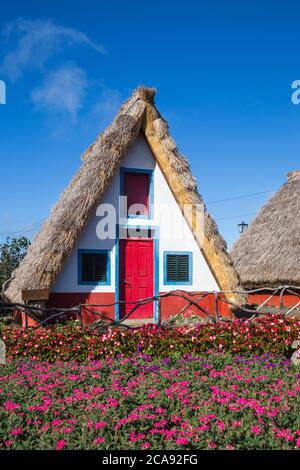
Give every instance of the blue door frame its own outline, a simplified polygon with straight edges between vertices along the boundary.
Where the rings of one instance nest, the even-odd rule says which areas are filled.
[[[154,296],[158,298],[159,292],[159,240],[158,236],[159,234],[158,227],[139,225],[134,226],[132,225],[125,225],[121,228],[128,229],[134,229],[138,228],[151,230],[153,232],[154,248],[154,267],[153,271],[154,279]],[[119,286],[119,245],[120,240],[119,236],[120,232],[120,227],[121,226],[117,225],[116,233],[115,254],[115,301],[117,302],[115,308],[115,320],[118,321],[120,320],[119,298],[120,291]],[[154,303],[154,320],[157,324],[159,320],[159,310],[158,299]]]

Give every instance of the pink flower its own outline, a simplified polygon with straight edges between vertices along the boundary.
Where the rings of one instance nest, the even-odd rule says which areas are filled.
[[[179,445],[187,445],[189,442],[187,438],[177,438],[176,443]]]
[[[215,449],[216,448],[216,444],[214,442],[210,442],[208,446],[210,449]]]
[[[102,421],[100,421],[96,423],[95,426],[96,429],[100,429],[103,428],[106,424],[106,422]]]
[[[94,443],[97,444],[103,444],[105,441],[106,440],[102,437],[97,437],[96,439],[95,437]]]
[[[167,420],[160,420],[162,421],[155,422],[153,426],[156,428],[160,428],[164,427],[167,423]]]
[[[296,447],[300,448],[300,437],[298,437],[296,441]]]
[[[144,443],[141,445],[141,449],[146,449],[150,447],[150,443],[149,442],[145,442],[147,443]],[[300,439],[299,440],[300,442]]]
[[[223,421],[216,421],[216,424],[221,431],[224,431],[225,427],[225,425]]]
[[[232,424],[233,427],[240,427],[241,426],[241,422],[239,421],[233,421]]]
[[[138,433],[132,432],[130,435],[130,440],[131,442],[135,442],[139,440],[145,439],[146,437],[146,435],[139,432]]]
[[[39,431],[42,432],[47,432],[49,430],[50,426],[50,425],[51,424],[47,423],[45,424],[41,427]]]
[[[257,414],[263,414],[264,412],[264,408],[260,406],[255,406],[255,408],[254,408]]]
[[[56,450],[62,450],[66,443],[67,442],[63,439],[62,439],[56,443]]]
[[[63,433],[68,433],[72,431],[73,429],[73,427],[67,427],[63,429]]]
[[[234,446],[233,446],[230,444],[229,443],[226,447],[227,450],[235,450]]]
[[[6,440],[8,441],[4,441],[4,445],[7,446],[9,446],[13,445],[13,441],[11,440]]]
[[[215,417],[216,419],[216,415],[214,414],[208,414],[208,415],[200,417],[200,422],[204,423],[208,423],[209,421],[214,419]]]
[[[20,406],[19,404],[16,404],[10,401],[6,401],[5,403],[4,401],[4,408],[9,411],[12,411],[21,407]]]
[[[288,442],[292,442],[294,439],[294,437],[292,433],[287,429],[280,429],[282,430],[277,430],[276,437],[285,439]]]
[[[180,423],[182,420],[180,417],[176,416],[172,416],[171,419],[172,422],[176,424],[176,423]]]
[[[11,434],[14,435],[18,435],[22,434],[22,429],[20,428],[14,428],[13,430],[12,428]]]
[[[55,427],[59,426],[62,422],[62,420],[58,419],[54,419],[56,420],[52,420],[51,424],[54,428]]]
[[[204,424],[199,427],[194,428],[195,430],[200,431],[205,431],[210,429],[209,425]]]
[[[258,426],[252,426],[251,428],[251,432],[257,435],[259,435],[261,432],[261,428]]]
[[[282,399],[282,397],[280,396],[273,396],[272,399],[274,401],[277,403],[281,401]]]
[[[155,409],[156,413],[161,414],[165,413],[166,410],[162,408],[157,408]]]

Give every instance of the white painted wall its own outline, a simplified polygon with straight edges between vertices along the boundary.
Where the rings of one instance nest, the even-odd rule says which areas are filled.
[[[159,247],[159,292],[166,292],[176,289],[181,289],[189,291],[204,291],[219,290],[218,285],[205,260],[183,216],[161,171],[154,159],[150,149],[143,135],[139,135],[137,140],[123,160],[122,167],[154,170],[154,213],[152,219],[128,219],[126,223],[133,226],[138,225],[158,227],[160,232]],[[71,255],[65,264],[52,290],[57,293],[78,292],[115,292],[115,240],[99,240],[96,234],[96,227],[101,218],[94,213],[90,219],[77,242]],[[96,286],[78,285],[77,249],[106,249],[111,250],[111,286]],[[193,285],[174,286],[170,285],[164,285],[163,264],[163,251],[191,251],[193,255]],[[120,178],[120,171],[118,170],[115,175],[111,185],[103,196],[101,203],[112,204],[119,210]]]

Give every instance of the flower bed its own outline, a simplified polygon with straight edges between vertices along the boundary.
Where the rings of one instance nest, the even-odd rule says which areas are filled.
[[[300,339],[300,320],[294,320],[274,315],[251,322],[247,321],[237,321],[233,323],[220,323],[213,325],[190,327],[163,328],[153,325],[148,325],[141,329],[127,332],[114,329],[105,334],[99,333],[88,328],[84,330],[74,326],[54,326],[48,329],[43,328],[23,330],[19,328],[5,327],[2,332],[2,337],[6,343],[9,358],[31,358],[53,362],[59,360],[67,361],[72,360],[80,361],[87,360],[95,360],[119,354],[129,357],[138,350],[161,358],[165,356],[179,358],[185,353],[196,355],[205,352],[228,352],[234,354],[250,355],[267,353],[280,354],[290,357],[293,340]]]
[[[0,448],[5,449],[244,449],[294,449],[300,447],[300,395],[299,372],[281,357],[266,355],[249,358],[219,354],[196,358],[186,355],[178,361],[166,357],[160,360],[145,355],[83,363],[16,362],[0,368]]]

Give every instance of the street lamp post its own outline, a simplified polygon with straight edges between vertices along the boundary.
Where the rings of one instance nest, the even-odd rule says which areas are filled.
[[[245,232],[248,228],[249,224],[248,224],[243,221],[242,222],[238,224],[239,233],[241,234]]]

